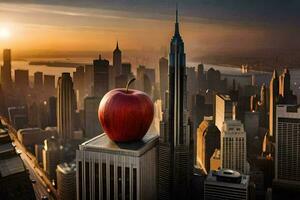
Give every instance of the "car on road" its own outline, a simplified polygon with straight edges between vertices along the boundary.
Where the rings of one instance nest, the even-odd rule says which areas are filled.
[[[42,195],[41,198],[41,200],[48,200],[48,197],[46,195]]]
[[[34,184],[37,182],[35,181],[37,180],[33,179],[30,181]]]

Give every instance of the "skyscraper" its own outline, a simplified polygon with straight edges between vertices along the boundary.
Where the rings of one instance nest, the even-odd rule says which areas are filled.
[[[93,138],[80,145],[76,153],[77,179],[77,199],[81,199],[85,200],[94,199],[108,200],[113,199],[150,200],[157,199],[157,151],[158,135],[154,134],[148,133],[140,140],[128,143],[117,143],[109,139],[107,135],[104,133]]]
[[[270,86],[269,99],[270,97],[269,106],[269,135],[274,137],[272,138],[275,139],[276,135],[275,136],[276,111],[276,105],[278,101],[279,95],[279,80],[276,69],[274,70],[272,78],[270,82]]]
[[[84,120],[85,130],[85,137],[90,138],[92,138],[100,134],[102,130],[102,129],[99,123],[98,116],[98,110],[100,99],[96,97],[86,97],[84,100],[84,114],[85,122]]]
[[[267,125],[267,93],[265,84],[264,83],[261,87],[260,98],[259,106],[260,114],[260,125],[261,127],[265,127],[266,129]]]
[[[206,119],[201,122],[197,130],[197,162],[196,164],[202,168],[208,173],[210,170],[210,159],[214,153],[216,149],[220,149],[220,132],[216,126],[214,124],[212,120],[208,120]]]
[[[47,92],[47,93],[49,96],[53,96],[55,93],[55,76],[53,75],[44,75],[44,91]]]
[[[64,141],[68,139],[72,139],[72,134],[74,127],[74,115],[76,108],[76,101],[75,94],[74,92],[72,79],[69,73],[62,73],[62,76],[58,79],[57,94],[57,125],[59,137]]]
[[[15,71],[15,86],[17,90],[18,88],[21,92],[25,92],[29,87],[29,72],[28,70],[24,70],[18,69],[16,70]]]
[[[228,120],[233,119],[233,103],[229,95],[227,95],[217,94],[215,100],[215,115],[214,113],[215,125],[217,126],[220,131],[222,131],[223,124],[225,120]]]
[[[165,58],[163,57],[159,59],[159,76],[160,90],[160,94],[162,102],[162,109],[165,109],[164,105],[165,103],[165,95],[168,85],[167,81],[165,80],[168,80],[168,60]]]
[[[11,68],[11,50],[9,49],[4,49],[3,52],[3,65],[1,69],[1,83],[4,89],[7,89],[11,87],[12,85]]]
[[[58,196],[60,200],[75,200],[76,198],[76,164],[74,163],[65,163],[57,165],[56,173],[57,177],[57,190]]]
[[[34,75],[34,88],[38,90],[41,90],[43,86],[43,72],[35,72]]]
[[[186,63],[184,49],[184,43],[179,32],[178,11],[176,8],[176,15],[175,32],[170,44],[169,65],[169,92],[161,126],[159,142],[159,179],[158,186],[159,194],[158,199],[188,199],[189,197],[190,179],[192,174],[193,154],[193,137],[190,122],[188,118],[187,102],[186,73]]]
[[[99,59],[93,61],[94,66],[93,77],[93,95],[97,97],[101,98],[108,92],[109,88],[109,61],[105,59],[101,59],[101,55],[99,55]]]
[[[47,174],[50,180],[56,180],[56,168],[60,161],[61,155],[61,153],[58,141],[53,137],[50,138],[45,140],[44,143],[44,148],[42,151],[43,164],[43,168]]]
[[[122,74],[122,53],[120,49],[119,48],[118,42],[117,42],[115,50],[113,52],[113,64],[114,72],[114,76],[117,76]]]
[[[275,160],[275,180],[285,184],[298,185],[300,189],[300,161],[299,157],[300,147],[300,110],[299,106],[282,105],[278,105],[276,112],[276,137]]]
[[[223,128],[221,132],[221,163],[222,168],[225,168],[235,170],[245,174],[248,173],[247,159],[246,146],[246,133],[244,130],[243,124],[238,120],[226,120],[224,123]]]

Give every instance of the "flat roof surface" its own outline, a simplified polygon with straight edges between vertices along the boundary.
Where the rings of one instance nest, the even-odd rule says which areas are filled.
[[[25,168],[22,161],[20,157],[16,155],[17,156],[12,157],[7,159],[1,160],[0,165],[0,176],[3,177],[4,177],[15,174],[22,172],[26,169]]]
[[[89,140],[81,144],[79,148],[80,150],[89,151],[112,153],[117,153],[126,155],[139,156],[155,145],[158,141],[158,134],[148,132],[141,140],[132,142],[115,142],[109,139],[109,137],[104,133]]]
[[[13,147],[12,143],[4,143],[6,144],[1,144],[0,147],[0,156],[2,153],[11,152],[9,151],[14,151],[14,147]]]

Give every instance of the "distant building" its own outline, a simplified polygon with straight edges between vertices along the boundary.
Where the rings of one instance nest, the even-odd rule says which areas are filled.
[[[72,135],[74,128],[74,118],[76,107],[76,101],[75,94],[74,92],[72,79],[69,73],[62,73],[62,76],[58,79],[57,94],[57,125],[59,136],[59,138],[65,141],[69,139],[72,139]]]
[[[272,78],[270,82],[269,98],[269,135],[275,137],[276,137],[275,131],[276,125],[276,106],[278,102],[279,96],[279,80],[278,75],[276,70],[274,70]]]
[[[90,138],[92,138],[102,133],[102,129],[98,118],[98,111],[100,100],[99,98],[95,97],[86,97],[84,101],[85,102],[84,104],[85,130],[85,137]]]
[[[76,95],[77,105],[78,109],[83,109],[83,106],[85,94],[85,90],[84,73],[84,67],[82,66],[78,66],[80,67],[77,67],[75,72],[73,72],[73,78],[74,88]]]
[[[3,52],[3,65],[1,69],[1,83],[4,90],[6,90],[12,87],[11,67],[11,50],[9,49],[4,49]]]
[[[85,65],[84,68],[84,75],[85,91],[85,95],[83,96],[91,96],[93,92],[94,82],[94,66],[92,65]]]
[[[215,114],[214,118],[215,120],[215,124],[220,131],[222,131],[222,129],[224,121],[233,119],[233,103],[229,95],[227,95],[217,94],[215,100]]]
[[[45,140],[44,143],[44,148],[42,151],[43,164],[43,168],[47,174],[50,180],[56,180],[56,171],[55,173],[56,168],[60,161],[61,155],[60,144],[59,146],[58,140],[53,137],[50,138]]]
[[[55,93],[55,76],[53,75],[44,75],[44,90],[49,96],[53,96]]]
[[[119,48],[118,42],[117,42],[115,50],[113,52],[113,64],[114,72],[114,76],[117,76],[122,74],[122,53],[120,49]]]
[[[122,74],[124,75],[131,76],[132,74],[131,63],[122,63]]]
[[[77,199],[91,199],[89,198],[106,200],[113,199],[136,199],[151,200],[157,198],[157,153],[158,135],[148,133],[142,140],[129,143],[116,143],[110,140],[106,134],[102,134],[80,145],[76,155],[77,177]]]
[[[94,60],[93,63],[94,67],[92,68],[94,69],[93,74],[93,96],[95,96],[99,98],[101,98],[108,92],[109,88],[109,61],[105,59],[101,59],[101,55],[99,55],[99,59],[98,60]]]
[[[210,159],[210,170],[217,170],[221,168],[221,153],[219,149],[215,149],[215,150],[213,154]]]
[[[76,164],[74,163],[65,163],[57,165],[56,171],[57,183],[57,188],[58,198],[61,200],[76,200]]]
[[[38,128],[27,128],[23,129],[19,129],[17,133],[18,140],[25,146],[34,146],[35,144],[39,144],[43,143],[43,142],[47,137],[47,135],[42,129]]]
[[[29,72],[28,70],[24,70],[19,69],[15,70],[15,88],[19,90],[19,92],[22,92],[23,93],[27,91],[29,87]]]
[[[300,161],[299,157],[300,147],[300,137],[299,133],[300,129],[300,110],[299,106],[283,105],[278,105],[276,111],[276,136],[275,159],[275,179],[273,183],[278,188],[278,192],[282,194],[282,199],[286,194],[290,195],[291,199],[299,197],[300,185]]]
[[[43,87],[43,72],[35,72],[34,75],[34,89],[39,90],[41,90]]]
[[[246,132],[244,131],[244,127],[242,123],[240,121],[236,120],[226,120],[224,123],[223,128],[221,132],[221,158],[222,168],[232,169],[240,172],[246,174],[248,173],[247,157],[246,144]]]
[[[200,124],[197,130],[197,160],[196,164],[198,165],[202,165],[202,169],[203,167],[206,172],[210,172],[210,160],[213,155],[215,151],[215,149],[220,149],[220,136],[221,138],[220,132],[216,126],[214,124],[212,120],[205,120],[200,123]]]
[[[249,188],[248,190],[250,177],[248,175],[244,175],[236,171],[228,169],[222,169],[218,171],[210,171],[210,172],[206,179],[204,183],[204,200],[229,199],[244,200],[248,200],[249,192]]]
[[[168,59],[163,57],[159,59],[159,75],[160,91],[160,96],[162,101],[163,107],[162,109],[164,109],[165,97],[167,88],[168,90],[168,84],[166,80],[168,80]]]
[[[52,96],[48,98],[48,125],[52,127],[57,125],[57,98],[53,96]]]
[[[21,106],[19,107],[8,107],[8,112],[9,120],[16,130],[23,128],[26,128],[28,123],[28,114],[27,110],[25,106]]]

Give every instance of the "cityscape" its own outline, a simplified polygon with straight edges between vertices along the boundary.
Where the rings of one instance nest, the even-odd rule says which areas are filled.
[[[284,2],[280,1],[268,2],[255,0],[251,3],[244,1],[236,2],[230,1],[218,2],[213,0],[201,1],[145,1],[120,0],[99,2],[95,0],[30,1],[26,2],[17,1],[0,1],[0,91],[0,199],[7,200],[190,200],[261,200],[300,199],[300,105],[297,101],[300,97],[300,45],[298,24],[300,3],[294,1]]]

